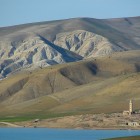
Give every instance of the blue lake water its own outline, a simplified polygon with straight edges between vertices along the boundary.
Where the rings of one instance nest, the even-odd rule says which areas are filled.
[[[39,128],[0,128],[0,140],[99,140],[105,138],[119,137],[128,136],[140,135],[140,131],[138,130],[77,130],[61,129],[57,129]]]

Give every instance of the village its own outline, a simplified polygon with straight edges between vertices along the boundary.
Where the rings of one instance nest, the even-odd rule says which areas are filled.
[[[105,113],[99,114],[92,114],[78,115],[61,117],[57,118],[47,119],[42,120],[40,119],[36,119],[33,121],[24,122],[16,123],[18,125],[26,127],[35,127],[33,128],[39,127],[58,128],[65,128],[84,129],[140,129],[140,110],[137,111],[133,110],[134,106],[133,107],[133,102],[131,99],[129,102],[129,106],[128,110],[122,111],[124,112],[117,113],[103,114]]]

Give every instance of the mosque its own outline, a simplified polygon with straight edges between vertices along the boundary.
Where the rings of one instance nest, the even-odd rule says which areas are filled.
[[[134,113],[133,108],[133,101],[131,99],[129,102],[129,110],[125,111],[123,111],[123,115],[132,115]]]

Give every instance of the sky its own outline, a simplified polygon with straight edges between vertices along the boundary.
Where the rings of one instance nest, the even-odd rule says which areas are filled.
[[[55,20],[72,18],[81,17],[88,17],[101,19],[112,18],[127,17],[140,16],[140,0],[0,0],[0,27],[16,25],[20,24],[36,22],[45,21]]]

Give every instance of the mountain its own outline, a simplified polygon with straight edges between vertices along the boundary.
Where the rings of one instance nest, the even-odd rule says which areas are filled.
[[[4,27],[0,28],[0,75],[1,79],[9,75],[22,70],[27,70],[31,71],[37,68],[41,68],[52,65],[70,62],[78,61],[84,59],[109,55],[115,52],[125,51],[132,50],[140,50],[140,17],[134,17],[132,18],[110,19],[81,18],[62,20],[45,22],[33,23],[8,27]]]
[[[140,26],[140,17],[131,17],[133,18],[103,19],[81,18],[35,23],[0,28],[0,107],[0,119],[5,116],[9,117],[27,117],[34,118],[38,117],[55,116],[72,114],[91,113],[102,113],[119,112],[126,109],[128,104],[129,99],[133,99],[135,101],[134,108],[139,110],[140,102],[140,94],[139,96],[140,88]]]
[[[31,72],[26,71],[11,75],[10,77],[0,81],[0,117],[5,116],[34,116],[34,117],[42,115],[45,116],[52,114],[56,114],[63,113],[65,114],[70,113],[78,114],[79,113],[104,113],[120,111],[127,109],[129,99],[134,99],[134,109],[139,109],[140,101],[140,93],[139,95],[140,87],[140,50],[136,50],[134,51],[128,51],[115,53],[110,56],[92,58],[77,62],[62,64],[48,67],[43,69],[39,69]]]

